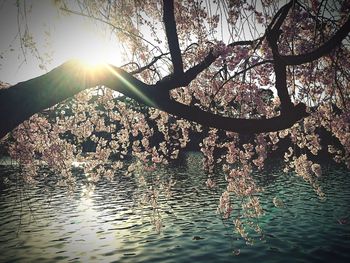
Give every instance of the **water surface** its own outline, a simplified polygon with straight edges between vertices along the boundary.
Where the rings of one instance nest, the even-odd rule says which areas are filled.
[[[150,209],[141,209],[134,204],[135,197],[138,193],[135,180],[119,175],[114,182],[100,182],[90,197],[81,196],[81,187],[70,197],[63,189],[49,189],[39,185],[24,190],[16,185],[4,186],[0,190],[0,262],[254,262],[347,262],[350,258],[350,181],[348,171],[338,167],[329,167],[325,169],[321,184],[327,198],[322,201],[318,199],[311,187],[298,177],[281,173],[281,168],[278,164],[257,175],[261,184],[265,190],[260,198],[266,213],[258,220],[264,232],[264,240],[258,240],[252,245],[248,245],[234,232],[230,222],[225,222],[215,213],[220,192],[209,191],[204,184],[206,176],[201,169],[200,154],[189,154],[187,159],[180,165],[159,171],[177,180],[171,199],[159,198],[162,210],[163,226],[161,233],[157,233],[149,219]],[[275,196],[284,202],[284,207],[275,207],[272,201]],[[2,176],[12,172],[9,166],[0,166],[0,172]],[[238,250],[240,255],[234,255]]]

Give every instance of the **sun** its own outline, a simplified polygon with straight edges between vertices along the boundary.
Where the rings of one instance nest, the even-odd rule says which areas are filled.
[[[106,39],[101,37],[97,34],[93,34],[89,32],[90,34],[84,33],[86,34],[80,34],[79,40],[79,44],[74,46],[74,57],[82,62],[86,65],[90,67],[95,67],[108,64],[117,65],[120,63],[120,54],[118,51],[118,45],[114,42],[109,41]]]
[[[112,61],[108,61],[110,60],[106,57],[99,54],[88,54],[90,55],[85,55],[78,58],[82,63],[91,68],[95,68],[100,66],[102,65],[111,64]]]
[[[116,51],[108,48],[107,46],[99,45],[89,45],[83,50],[79,50],[77,53],[76,58],[83,62],[86,66],[93,67],[95,67],[108,64],[116,64],[119,62],[119,58],[116,54]]]

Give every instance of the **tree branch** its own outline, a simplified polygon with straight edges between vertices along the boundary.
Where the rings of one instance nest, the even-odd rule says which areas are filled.
[[[297,121],[306,116],[304,105],[297,105],[290,112],[285,112],[279,116],[268,119],[237,119],[225,117],[207,112],[195,107],[191,107],[177,102],[169,98],[165,92],[160,92],[158,88],[145,84],[120,68],[113,67],[108,65],[99,69],[92,70],[86,67],[78,61],[74,60],[66,63],[43,75],[27,81],[19,83],[9,88],[0,90],[0,139],[4,136],[18,125],[33,115],[66,99],[73,96],[86,88],[103,85],[121,93],[145,105],[156,108],[185,119],[196,122],[203,125],[235,132],[240,133],[258,133],[263,132],[276,131],[290,127]]]
[[[19,83],[9,88],[0,90],[0,138],[34,114],[61,102],[87,88],[102,85],[113,88],[117,91],[125,95],[149,106],[153,106],[153,103],[144,92],[152,91],[149,86],[135,78],[130,74],[121,69],[110,66],[101,67],[100,69],[92,69],[85,66],[80,62],[76,60],[71,60],[43,75],[27,81]],[[157,94],[150,94],[157,99]]]
[[[138,74],[142,72],[147,69],[149,69],[160,59],[164,56],[170,54],[168,53],[163,53],[159,55],[154,57],[152,61],[146,65],[145,65],[141,67],[139,65],[138,69],[135,70],[129,73],[132,75]]]
[[[184,87],[189,85],[191,81],[195,79],[198,75],[210,66],[219,56],[214,54],[213,50],[210,50],[207,56],[200,62],[196,65],[189,69],[180,76],[177,76],[171,75],[164,78],[156,84],[157,86],[161,87],[161,89],[170,91],[171,90],[180,87]],[[233,48],[233,47],[241,45],[252,45],[257,40],[252,40],[250,41],[239,41],[229,44],[229,46]]]
[[[347,20],[338,30],[331,38],[322,45],[316,49],[308,53],[303,54],[299,55],[295,55],[281,56],[281,59],[285,65],[298,65],[310,62],[315,60],[331,52],[335,47],[339,46],[344,39],[344,38],[348,36],[350,32],[350,15]]]
[[[214,101],[216,97],[225,85],[241,74],[245,73],[250,70],[258,66],[268,63],[273,63],[273,60],[265,60],[263,61],[258,62],[255,64],[251,65],[248,67],[240,71],[236,72],[235,73],[234,75],[230,77],[222,83],[222,84],[219,88],[214,94],[212,97],[211,101],[208,108],[210,109],[213,107]]]
[[[168,44],[171,56],[174,69],[174,75],[178,75],[183,73],[183,62],[182,60],[177,31],[176,29],[176,25],[174,13],[174,1],[172,0],[164,0],[163,3],[163,20],[165,27],[166,34],[168,42]]]
[[[278,31],[282,25],[290,9],[293,5],[294,0],[293,2],[293,0],[291,1],[280,8],[273,18],[271,22],[268,27],[268,31]]]
[[[287,81],[287,77],[286,66],[283,62],[279,53],[278,46],[277,42],[281,33],[280,28],[286,18],[291,7],[293,2],[291,1],[280,9],[273,19],[267,30],[266,35],[267,40],[272,51],[274,63],[273,64],[276,79],[275,82],[275,86],[277,90],[277,93],[281,103],[281,114],[285,112],[289,112],[294,106],[291,100],[288,92]]]
[[[224,117],[216,114],[201,110],[200,108],[188,106],[172,100],[166,100],[160,105],[160,109],[177,116],[203,125],[204,126],[245,134],[252,134],[257,133],[277,131],[291,127],[294,124],[301,119],[307,116],[304,104],[299,104],[293,107],[290,112],[285,112],[279,116],[268,119],[247,119]]]

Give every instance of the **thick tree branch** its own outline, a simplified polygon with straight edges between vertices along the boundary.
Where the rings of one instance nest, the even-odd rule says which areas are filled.
[[[266,33],[267,40],[272,51],[274,62],[274,69],[276,77],[275,85],[281,102],[281,112],[289,112],[294,106],[291,101],[289,94],[288,93],[286,65],[297,65],[313,61],[329,53],[335,47],[341,44],[341,41],[350,33],[350,16],[344,24],[334,35],[334,36],[314,51],[301,55],[284,56],[279,54],[278,45],[278,40],[282,32],[280,28],[287,16],[293,2],[291,1],[280,9],[271,22]]]
[[[225,117],[202,110],[200,108],[188,106],[172,100],[164,101],[160,106],[160,109],[177,116],[188,120],[193,121],[208,127],[211,127],[244,134],[250,134],[277,131],[291,127],[294,124],[301,119],[307,116],[305,109],[305,105],[299,104],[293,107],[290,111],[273,118],[267,119],[246,119]]]
[[[276,80],[275,81],[275,86],[277,90],[278,97],[280,98],[281,106],[281,114],[290,111],[294,106],[291,100],[288,92],[287,81],[287,77],[286,66],[283,62],[279,53],[278,46],[278,40],[281,33],[280,28],[286,18],[291,7],[293,2],[292,1],[287,4],[283,6],[275,16],[272,21],[266,33],[266,37],[270,47],[272,51],[274,63],[273,64],[275,75]]]
[[[281,111],[284,112],[289,112],[293,107],[293,103],[292,103],[288,92],[287,81],[287,77],[286,66],[281,63],[279,62],[281,61],[275,61],[274,64],[275,78],[276,78],[275,82],[275,86],[277,90],[277,93],[281,103]]]
[[[321,57],[331,52],[335,47],[339,46],[344,39],[349,35],[350,31],[350,15],[347,20],[330,39],[323,44],[319,47],[311,52],[299,55],[295,55],[281,56],[281,59],[285,65],[298,65],[310,62],[320,58]]]
[[[134,77],[130,74],[119,68],[108,66],[93,70],[85,67],[80,63],[76,61],[70,61],[60,66],[46,74],[24,82],[19,83],[9,88],[0,90],[0,139],[4,136],[18,125],[33,115],[66,99],[73,96],[86,88],[103,85],[119,92],[145,105],[159,109],[182,118],[197,122],[202,125],[242,133],[255,133],[275,131],[287,128],[306,115],[304,105],[298,105],[292,110],[281,115],[270,119],[236,119],[228,117],[224,117],[204,111],[196,107],[191,107],[177,102],[171,99],[163,92],[159,92],[159,88],[145,84]]]
[[[216,59],[217,58],[213,53],[211,50],[208,55],[199,63],[193,67],[184,72],[181,78],[172,78],[170,82],[164,87],[169,90],[170,90],[183,86],[187,86],[193,80],[204,70],[208,68]]]
[[[73,96],[86,88],[103,85],[113,88],[127,96],[150,106],[154,103],[147,98],[149,97],[141,92],[151,90],[147,85],[133,77],[121,69],[113,68],[110,66],[95,70],[88,68],[78,61],[72,60],[39,77],[23,82],[21,82],[9,88],[0,90],[0,138],[32,115],[63,101],[68,98]],[[152,95],[157,99],[157,93]]]
[[[283,23],[290,9],[293,5],[293,0],[292,0],[280,8],[273,18],[268,27],[268,31],[275,30],[279,30]]]
[[[181,54],[176,26],[174,11],[174,1],[172,0],[164,0],[163,3],[163,20],[165,27],[166,34],[168,42],[168,44],[171,56],[174,69],[174,75],[178,75],[183,73],[183,63],[182,59]]]
[[[191,81],[195,79],[198,75],[210,66],[219,56],[219,54],[214,54],[213,50],[210,50],[207,56],[200,62],[196,65],[189,69],[180,76],[170,75],[158,82],[156,85],[160,87],[164,90],[169,90],[167,91],[180,87],[184,87],[189,85]],[[253,40],[249,41],[240,41],[234,42],[228,45],[229,46],[233,48],[233,47],[242,45],[252,45],[257,40]]]

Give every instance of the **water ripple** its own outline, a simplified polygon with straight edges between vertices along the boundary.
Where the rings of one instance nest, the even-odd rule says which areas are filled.
[[[310,187],[298,176],[280,174],[280,166],[258,175],[259,183],[265,190],[260,197],[265,213],[259,221],[264,233],[264,240],[258,241],[252,246],[246,245],[244,241],[233,233],[232,222],[223,223],[215,209],[221,192],[210,192],[204,184],[206,176],[201,170],[199,154],[191,154],[183,166],[169,168],[159,172],[172,176],[177,180],[172,197],[166,200],[162,196],[159,201],[163,220],[163,231],[158,234],[150,222],[147,212],[134,205],[133,196],[137,190],[135,182],[131,178],[119,177],[113,182],[102,182],[97,185],[94,194],[89,198],[82,198],[78,189],[77,193],[70,197],[60,189],[50,190],[49,195],[44,193],[44,185],[20,191],[14,186],[0,189],[0,262],[186,262],[229,262],[233,261],[248,262],[258,261],[263,262],[344,262],[349,260],[350,234],[350,183],[348,172],[338,167],[331,168],[322,178],[321,185],[327,197],[325,201],[320,201]],[[276,196],[283,201],[284,207],[275,207],[272,200]],[[7,174],[11,172],[8,168],[0,167],[0,174]]]

